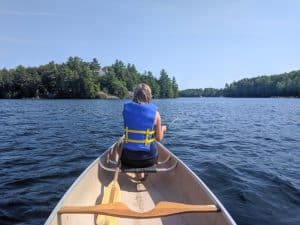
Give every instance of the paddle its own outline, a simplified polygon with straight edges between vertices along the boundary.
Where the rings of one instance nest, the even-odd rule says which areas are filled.
[[[119,153],[118,157],[117,158],[117,167],[115,171],[114,177],[112,181],[105,190],[103,195],[103,199],[102,200],[101,205],[97,205],[96,207],[100,206],[103,204],[109,204],[120,201],[120,187],[118,181],[118,177],[120,170],[120,158],[122,150],[122,138],[120,138],[118,142],[115,146],[114,150],[116,154]],[[103,214],[104,215],[98,215],[96,220],[96,224],[99,225],[113,225],[117,224],[118,217],[107,216]]]
[[[131,210],[128,206],[121,202],[116,202],[108,204],[103,204],[94,206],[72,207],[64,207],[57,212],[60,214],[100,214],[112,216],[116,216],[126,218],[140,218],[144,219],[151,218],[167,216],[178,214],[187,213],[200,213],[217,212],[221,210],[215,205],[195,205],[170,202],[160,201],[152,210],[145,212],[139,212]]]

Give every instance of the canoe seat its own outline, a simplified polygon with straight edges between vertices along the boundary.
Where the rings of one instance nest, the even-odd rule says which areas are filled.
[[[165,159],[161,161],[157,162],[158,163],[154,165],[149,167],[141,168],[136,168],[128,167],[124,165],[121,165],[120,170],[120,172],[134,172],[138,173],[145,172],[150,173],[163,172],[167,172],[173,170],[177,165],[177,160],[173,157],[170,156],[172,155],[167,155],[169,156]],[[114,161],[110,159],[103,160],[106,158],[104,156],[101,160],[101,157],[99,161],[99,166],[103,169],[107,171],[113,172],[116,170],[117,166],[117,162]]]
[[[156,164],[154,165],[149,167],[141,168],[136,168],[128,167],[124,165],[121,165],[121,172],[132,172],[139,173],[143,172],[154,173],[159,171],[157,171],[158,169]]]
[[[110,149],[107,153],[101,157],[100,158],[99,162],[99,166],[106,171],[115,172],[118,167],[120,166],[120,172],[134,172],[138,173],[145,172],[151,173],[162,172],[167,172],[172,170],[177,167],[177,162],[176,157],[172,156],[171,154],[167,154],[165,158],[166,159],[161,159],[154,165],[149,167],[141,168],[137,168],[127,167],[124,165],[119,165],[120,161],[120,155],[122,151],[123,147],[123,137],[121,137]]]

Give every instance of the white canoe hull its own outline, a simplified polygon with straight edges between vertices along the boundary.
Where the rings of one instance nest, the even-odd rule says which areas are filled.
[[[159,201],[163,201],[176,202],[188,204],[215,204],[220,208],[220,212],[206,213],[190,213],[174,215],[161,218],[147,219],[137,219],[119,218],[118,225],[140,224],[145,225],[149,224],[180,225],[189,224],[206,225],[234,225],[236,224],[229,214],[220,202],[204,183],[201,179],[199,179],[182,161],[178,160],[176,168],[168,172],[150,173],[146,181],[140,184],[133,183],[126,174],[121,173],[118,180],[121,190],[121,201],[128,205],[133,210],[143,212],[151,210]],[[96,216],[85,214],[64,214],[57,217],[57,211],[64,206],[90,206],[101,203],[104,191],[113,178],[114,173],[103,170],[99,165],[99,161],[103,155],[102,155],[91,164],[78,178],[61,199],[47,220],[45,225],[74,225],[79,224],[92,225],[96,224]],[[169,153],[175,158],[175,156],[159,143],[159,156],[163,161]]]

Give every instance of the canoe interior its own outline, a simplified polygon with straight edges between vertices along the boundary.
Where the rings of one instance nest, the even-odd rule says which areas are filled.
[[[136,225],[141,224],[145,225],[150,224],[179,225],[189,224],[206,225],[226,225],[235,224],[233,220],[219,201],[215,198],[201,181],[179,160],[176,168],[170,172],[150,173],[145,182],[139,184],[133,183],[125,173],[121,173],[118,180],[121,188],[121,201],[127,204],[132,210],[144,212],[151,209],[160,201],[164,201],[177,202],[189,204],[216,204],[222,209],[221,212],[211,213],[189,213],[170,216],[161,218],[147,219],[135,219],[119,218],[118,225],[132,224]],[[100,158],[92,163],[71,187],[58,204],[51,214],[45,224],[48,225],[55,225],[96,224],[96,215],[70,214],[65,214],[57,217],[57,211],[63,206],[84,206],[93,205],[101,203],[105,189],[113,179],[114,172],[104,171],[99,165]],[[163,160],[167,157],[169,153],[165,147],[159,144],[159,160]]]

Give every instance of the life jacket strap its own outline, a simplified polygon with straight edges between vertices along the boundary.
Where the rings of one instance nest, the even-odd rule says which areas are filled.
[[[130,143],[135,143],[148,145],[153,142],[156,140],[151,136],[156,132],[153,130],[147,129],[146,131],[142,130],[127,129],[129,128],[127,126],[125,129],[125,143],[132,142]],[[128,138],[128,134],[130,133],[137,134],[143,134],[147,137],[144,139],[140,140],[136,139],[132,139]]]

